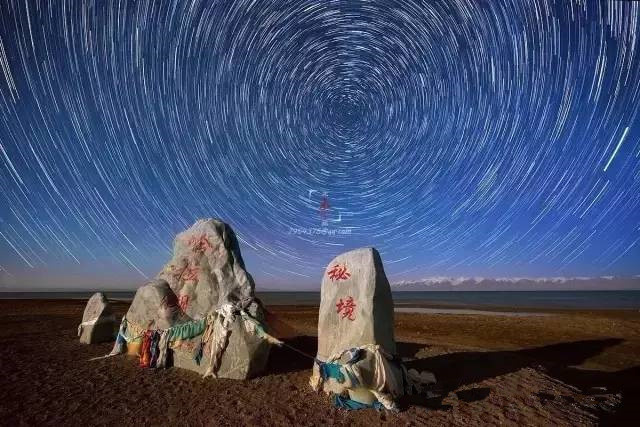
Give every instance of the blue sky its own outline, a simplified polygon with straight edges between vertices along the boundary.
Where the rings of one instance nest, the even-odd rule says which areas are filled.
[[[318,285],[323,267],[338,253],[361,246],[376,246],[392,281],[434,276],[579,276],[639,274],[640,242],[640,9],[632,2],[513,1],[398,2],[153,2],[34,4],[11,0],[0,5],[0,284],[4,287],[133,287],[156,274],[169,257],[173,236],[200,218],[217,217],[230,224],[237,233],[248,268],[259,285],[296,288]],[[320,205],[325,194],[330,206],[323,221]]]

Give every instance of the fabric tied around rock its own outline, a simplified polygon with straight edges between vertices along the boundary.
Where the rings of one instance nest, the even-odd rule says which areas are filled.
[[[125,346],[128,341],[127,336],[128,323],[125,317],[123,315],[119,328],[114,345],[111,352],[105,356],[101,356],[89,359],[90,361],[102,359],[114,356],[121,354],[125,351]]]
[[[236,316],[233,304],[225,304],[216,311],[217,315],[214,320],[210,324],[211,331],[207,334],[211,341],[208,343],[210,351],[209,354],[209,365],[203,376],[205,378],[209,376],[216,378],[221,362],[222,357],[228,344],[232,324],[235,320]]]
[[[231,326],[236,319],[240,318],[246,330],[274,345],[283,345],[281,341],[266,332],[263,324],[254,318],[242,308],[243,304],[225,304],[215,312],[202,319],[190,321],[164,330],[149,330],[127,321],[126,316],[122,318],[115,344],[111,352],[107,355],[90,359],[95,360],[113,356],[124,353],[126,343],[142,340],[140,356],[140,367],[166,367],[168,350],[170,343],[175,341],[186,340],[202,336],[202,343],[196,354],[196,359],[201,359],[204,354],[203,350],[208,344],[209,352],[209,365],[203,377],[213,376],[217,378],[217,372],[220,366],[222,357],[227,347],[231,330]],[[197,360],[198,365],[201,360]]]
[[[325,380],[331,378],[335,379],[338,383],[344,383],[345,379],[345,375],[341,372],[342,365],[334,363],[327,363],[320,361],[317,358],[315,361],[318,365],[321,377]]]
[[[178,325],[174,326],[168,329],[169,333],[169,341],[181,340],[185,340],[193,338],[199,336],[203,334],[207,326],[207,318],[191,321]]]
[[[82,331],[85,326],[89,326],[93,325],[97,322],[98,318],[94,318],[94,319],[80,323],[78,326],[77,333],[78,337],[82,335]]]
[[[394,374],[390,364],[394,358],[385,351],[378,345],[369,344],[345,350],[332,356],[325,361],[316,360],[320,374],[318,379],[311,378],[311,385],[316,391],[321,388],[325,380],[332,378],[349,388],[360,386],[367,388],[386,409],[396,411],[397,407],[394,399],[404,395],[403,378]],[[365,381],[357,363],[365,357],[365,352],[370,352],[374,356],[373,377],[371,381]],[[346,354],[350,358],[346,364],[335,363]],[[345,383],[346,376],[350,381]]]
[[[150,347],[150,357],[149,368],[155,368],[159,354],[159,346],[158,346],[161,336],[160,331],[157,330],[152,332],[150,340],[151,340]]]
[[[140,367],[144,368],[148,368],[150,366],[151,356],[151,340],[153,332],[154,331],[148,330],[143,335],[141,350],[140,353]]]
[[[338,394],[334,394],[332,400],[333,406],[339,409],[350,410],[356,410],[374,408],[372,409],[380,410],[384,408],[383,404],[376,400],[371,404],[367,404],[350,399],[344,396]]]
[[[83,331],[84,327],[89,326],[93,326],[98,323],[109,321],[109,322],[114,321],[115,321],[115,315],[108,315],[110,316],[99,317],[86,321],[82,322],[78,325],[77,332],[77,336],[81,336]]]
[[[167,365],[167,358],[169,342],[169,338],[170,334],[169,331],[159,331],[160,336],[158,344],[158,356],[156,362],[156,368],[165,368]]]
[[[270,343],[274,345],[283,345],[281,341],[266,332],[263,325],[249,314],[242,307],[248,305],[246,304],[224,304],[217,310],[215,316],[210,316],[208,321],[209,325],[203,339],[204,343],[209,346],[209,365],[203,377],[213,376],[217,378],[217,374],[225,351],[228,345],[232,325],[238,318],[242,320],[245,330],[258,336]]]

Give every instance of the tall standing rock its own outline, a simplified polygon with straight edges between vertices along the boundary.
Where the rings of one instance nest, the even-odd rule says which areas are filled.
[[[221,358],[215,365],[219,365],[213,374],[219,377],[241,379],[254,376],[263,371],[268,360],[270,344],[256,333],[255,325],[239,314],[243,312],[264,325],[264,313],[261,305],[255,297],[253,279],[246,270],[235,234],[229,225],[215,219],[197,220],[193,226],[177,235],[174,242],[173,256],[156,278],[165,280],[175,293],[181,310],[194,320],[202,319],[217,312],[214,337],[227,336],[218,340]],[[194,354],[198,354],[203,336],[181,341],[174,346],[174,362],[175,366],[204,373],[211,367],[211,341],[202,348],[199,364],[195,362]],[[226,323],[220,317],[223,312],[231,315]]]
[[[318,329],[318,359],[325,360],[336,353],[346,349],[368,344],[379,344],[390,354],[396,354],[393,321],[393,301],[389,283],[385,274],[379,253],[373,248],[362,248],[342,254],[333,259],[325,270],[322,282]]]
[[[177,235],[175,239],[172,258],[156,278],[166,280],[178,297],[179,304],[185,313],[195,319],[203,318],[225,303],[248,304],[254,299],[254,283],[252,278],[246,271],[235,234],[227,224],[214,219],[198,220],[198,221],[187,230]]]
[[[88,344],[101,343],[99,342],[113,341],[117,327],[114,315],[109,302],[103,293],[97,292],[89,299],[85,308],[83,315],[82,322],[78,327],[78,334],[81,343]]]
[[[393,319],[393,301],[389,283],[386,277],[379,253],[374,248],[362,248],[342,254],[333,259],[326,269],[322,281],[318,328],[318,351],[310,383],[314,389],[339,394],[348,391],[352,399],[369,405],[376,399],[389,409],[395,408],[394,399],[403,394],[402,369],[393,359],[396,354]]]

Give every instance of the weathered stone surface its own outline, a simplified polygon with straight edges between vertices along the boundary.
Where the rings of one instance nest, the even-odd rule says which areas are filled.
[[[265,340],[250,332],[250,325],[246,325],[239,315],[232,324],[228,345],[222,358],[221,364],[216,376],[221,378],[240,379],[251,378],[263,372],[268,361],[270,346]],[[210,362],[208,344],[203,349],[203,357],[198,366],[193,357],[200,345],[202,337],[180,343],[174,350],[174,366],[194,371],[204,375]],[[251,315],[259,318],[259,305],[254,302],[246,309]]]
[[[191,320],[180,308],[178,304],[178,299],[175,294],[166,281],[156,279],[146,284],[138,289],[126,315],[128,322],[132,323],[142,328],[151,329],[167,329],[174,325],[182,323]]]
[[[342,254],[332,260],[325,271],[322,282],[318,329],[318,348],[317,359],[322,362],[336,363],[342,366],[349,365],[352,372],[359,376],[358,382],[344,381],[337,381],[332,377],[321,379],[319,364],[314,364],[310,383],[312,388],[339,394],[347,390],[352,398],[362,403],[369,404],[376,399],[389,409],[396,408],[392,398],[402,394],[402,371],[399,365],[381,361],[381,357],[386,360],[385,354],[390,357],[396,354],[393,324],[393,302],[390,287],[384,271],[379,253],[374,248],[362,248]],[[356,362],[351,361],[352,354],[342,352],[365,346]]]
[[[82,322],[79,326],[78,330],[80,338],[80,342],[86,344],[91,344],[110,341],[114,339],[117,328],[117,324],[109,302],[103,293],[97,292],[89,299],[85,308],[83,315]]]
[[[393,324],[393,302],[390,287],[384,271],[379,253],[373,248],[362,248],[342,254],[332,260],[325,271],[322,282],[318,329],[318,350],[317,357],[321,360],[325,360],[335,354],[350,348],[368,344],[379,344],[388,354],[396,354]]]
[[[172,258],[158,275],[158,279],[165,279],[178,297],[179,304],[185,313],[195,319],[203,318],[225,303],[235,303],[252,299],[254,295],[254,283],[252,277],[246,272],[236,237],[230,226],[215,219],[197,220],[193,226],[177,235],[175,239]]]
[[[236,236],[230,226],[218,220],[208,219],[197,221],[192,227],[176,236],[174,243],[173,256],[156,278],[165,281],[175,293],[178,306],[190,319],[201,319],[227,304],[243,309],[257,319],[263,321],[263,310],[254,297],[254,281],[245,268]],[[255,334],[248,332],[242,320],[238,317],[232,324],[228,345],[224,351],[217,375],[224,378],[244,379],[259,374],[266,365],[270,346]],[[192,370],[203,373],[208,365],[208,356],[203,357],[199,366],[193,361],[193,354],[199,347],[201,337],[179,343],[174,350],[174,366]],[[208,355],[208,348],[204,348],[203,354]]]

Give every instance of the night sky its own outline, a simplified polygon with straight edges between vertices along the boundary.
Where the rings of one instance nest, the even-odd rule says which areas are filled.
[[[509,276],[640,275],[640,2],[498,0],[386,1],[66,1],[2,0],[0,10],[0,287],[135,287],[156,274],[168,259],[174,235],[202,217],[220,217],[237,231],[245,261],[259,287],[318,287],[324,266],[337,254],[360,246],[378,247],[391,281],[437,276]]]

